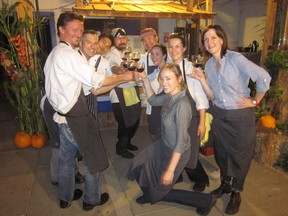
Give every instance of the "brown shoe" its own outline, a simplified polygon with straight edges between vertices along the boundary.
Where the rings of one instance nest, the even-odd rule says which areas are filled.
[[[240,205],[241,203],[241,199],[240,192],[237,192],[233,191],[231,195],[230,201],[229,202],[226,208],[226,213],[229,214],[236,214],[239,210]]]
[[[231,193],[231,185],[228,183],[224,181],[222,181],[220,187],[216,189],[211,192],[216,198],[220,198],[224,193],[228,194]]]

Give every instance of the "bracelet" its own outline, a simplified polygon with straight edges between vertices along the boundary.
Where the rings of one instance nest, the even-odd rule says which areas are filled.
[[[253,98],[252,100],[252,104],[256,106],[260,103],[256,98]]]

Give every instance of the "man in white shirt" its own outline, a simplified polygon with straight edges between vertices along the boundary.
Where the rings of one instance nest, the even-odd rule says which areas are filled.
[[[99,35],[99,37],[97,53],[98,54],[105,57],[108,53],[109,53],[113,43],[113,36],[109,34],[105,33],[103,33]]]
[[[45,80],[45,87],[47,98],[55,111],[54,117],[54,121],[58,123],[60,135],[59,170],[59,180],[58,184],[60,204],[60,208],[68,208],[73,200],[79,200],[83,193],[80,189],[75,189],[75,156],[78,149],[83,157],[83,165],[85,180],[85,186],[83,204],[83,210],[92,210],[95,206],[104,204],[108,201],[109,197],[108,193],[99,194],[98,186],[99,172],[104,170],[109,164],[100,136],[96,123],[92,116],[87,109],[85,97],[82,88],[83,83],[93,89],[97,89],[103,86],[112,85],[118,82],[124,76],[108,77],[94,72],[94,68],[87,64],[87,63],[74,48],[79,46],[83,31],[83,17],[74,13],[67,12],[60,14],[57,23],[57,29],[60,42],[51,52],[48,57],[44,66]]]
[[[79,52],[82,57],[88,62],[88,64],[94,68],[96,73],[106,76],[113,76],[109,63],[107,59],[106,59],[98,53],[101,50],[99,46],[99,38],[95,30],[84,30],[80,43]],[[88,86],[84,84],[83,87],[85,97],[86,95],[88,109],[95,119],[97,119],[97,112],[98,114],[97,105],[97,100],[96,96],[103,94],[108,92],[121,83],[127,82],[126,76],[122,81],[120,78],[118,83],[111,85],[106,86],[102,86],[99,88],[95,89]],[[105,47],[107,48],[110,45],[108,40]],[[125,72],[126,74],[131,75],[131,72]]]
[[[139,92],[135,82],[134,81],[128,83],[122,84],[113,89],[110,94],[110,98],[112,103],[112,107],[115,118],[118,124],[118,141],[116,144],[116,153],[124,158],[132,158],[135,156],[130,151],[138,150],[137,146],[131,144],[131,140],[134,136],[138,128],[140,121],[141,109],[141,105],[139,97]],[[110,63],[112,74],[120,74],[124,73],[127,69],[122,66],[122,60],[123,52],[127,45],[128,40],[127,35],[124,29],[120,28],[114,28],[111,33],[114,38],[113,44],[115,45],[111,49],[110,53],[108,53],[106,57]]]

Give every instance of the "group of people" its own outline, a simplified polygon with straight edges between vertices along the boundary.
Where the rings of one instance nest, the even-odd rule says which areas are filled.
[[[118,124],[116,154],[131,160],[125,174],[128,179],[137,181],[144,194],[135,200],[140,204],[149,203],[153,204],[159,201],[172,202],[195,207],[198,214],[206,216],[222,194],[232,194],[225,213],[232,214],[238,212],[241,202],[240,196],[252,158],[256,140],[254,111],[269,88],[271,78],[265,70],[248,60],[240,54],[228,49],[228,38],[220,25],[210,25],[202,32],[201,41],[209,59],[205,65],[205,73],[200,69],[193,66],[184,55],[186,48],[185,40],[180,34],[172,34],[169,38],[167,47],[159,43],[158,35],[153,28],[145,28],[140,33],[140,38],[146,51],[139,60],[145,63],[144,73],[130,71],[123,66],[122,58],[128,42],[126,31],[122,28],[114,28],[110,35],[103,34],[99,36],[94,30],[83,30],[83,16],[68,12],[60,14],[57,24],[57,31],[60,41],[49,55],[44,66],[46,94],[41,102],[51,141],[56,145],[52,152],[51,163],[51,175],[53,183],[57,183],[61,208],[68,208],[73,200],[79,200],[84,193],[83,210],[90,211],[96,206],[105,204],[109,199],[108,193],[101,193],[99,182],[99,175],[109,164],[100,135],[97,119],[97,95],[109,92],[114,115]],[[215,158],[221,172],[221,186],[210,193],[202,193],[209,184],[209,179],[199,159],[200,141],[206,133],[205,118],[207,109],[213,109],[212,137],[215,145]],[[131,151],[137,151],[139,147],[131,142],[140,124],[141,104],[139,94],[139,85],[142,86],[148,99],[147,109],[149,132],[155,142],[134,155]],[[193,191],[173,189],[174,184],[183,180],[182,171],[187,173],[190,180],[194,182]],[[256,94],[252,99],[248,85],[250,79],[257,83]],[[78,172],[77,163],[79,159],[83,160],[84,177]],[[75,181],[80,178],[84,183],[84,191],[75,188]]]

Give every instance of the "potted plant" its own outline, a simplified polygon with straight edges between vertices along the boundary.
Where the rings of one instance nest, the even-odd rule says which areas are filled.
[[[28,132],[31,135],[45,132],[45,125],[39,104],[41,95],[40,94],[43,89],[39,81],[43,76],[43,72],[41,67],[40,52],[40,48],[37,42],[37,32],[42,21],[30,16],[25,8],[23,18],[17,16],[17,7],[22,7],[21,3],[17,2],[10,5],[4,1],[2,1],[2,8],[0,11],[0,33],[8,40],[0,42],[0,63],[9,78],[4,84],[4,88],[5,94],[12,106],[16,108],[20,125],[20,130]],[[24,4],[28,4],[33,10],[33,6],[30,1],[26,0]]]

